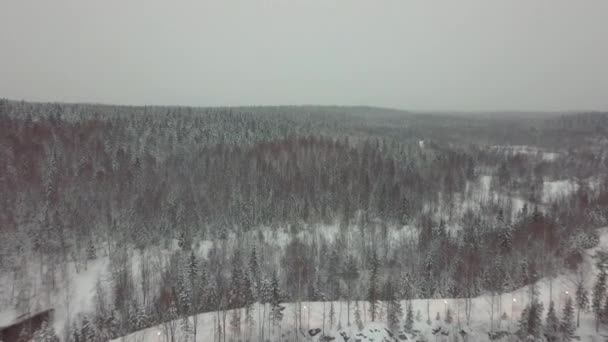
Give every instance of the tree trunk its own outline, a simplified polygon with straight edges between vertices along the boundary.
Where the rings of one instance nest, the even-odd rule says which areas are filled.
[[[430,299],[427,298],[427,323],[430,323],[431,322],[430,313]]]
[[[325,324],[326,310],[325,301],[323,301],[323,314],[322,331],[324,335],[325,333]]]
[[[349,328],[351,324],[350,321],[350,295],[347,301],[347,325]]]

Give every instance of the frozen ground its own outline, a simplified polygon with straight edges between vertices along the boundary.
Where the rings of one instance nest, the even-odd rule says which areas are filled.
[[[473,299],[470,326],[466,325],[464,306],[464,299],[441,298],[428,300],[430,309],[431,325],[427,324],[427,299],[412,300],[414,314],[420,312],[421,319],[414,322],[414,328],[429,341],[451,341],[450,336],[464,332],[468,335],[468,341],[489,341],[488,334],[490,330],[490,317],[494,311],[494,330],[515,331],[518,318],[526,304],[527,296],[527,288],[522,288],[516,291],[501,295],[502,308],[499,312],[496,304],[492,305],[491,297],[487,295],[481,296]],[[285,315],[279,332],[277,327],[269,336],[269,327],[265,327],[265,340],[276,341],[321,341],[322,335],[334,337],[338,341],[343,341],[341,334],[352,338],[348,341],[393,341],[383,322],[371,322],[367,312],[368,306],[367,302],[359,302],[364,327],[360,331],[354,323],[354,304],[351,304],[351,327],[347,323],[346,302],[335,302],[336,320],[333,327],[329,327],[329,311],[330,303],[314,302],[304,302],[302,306],[301,323],[302,331],[294,331],[296,304],[286,304]],[[540,298],[546,310],[552,297],[560,316],[567,296],[575,293],[575,276],[571,274],[562,274],[553,279],[543,279],[537,283],[541,294]],[[170,341],[166,325],[160,325],[114,340],[117,342]],[[198,314],[198,325],[197,341],[217,341],[217,313]],[[599,334],[595,333],[593,316],[589,313],[581,313],[581,325],[576,332],[581,341],[601,341],[608,331],[602,328]],[[608,228],[602,228],[601,233],[600,245],[586,253],[584,264],[591,269],[593,262],[591,258],[595,250],[608,248]],[[255,341],[260,339],[257,319],[249,330],[243,320],[241,339]],[[435,320],[438,312],[443,320],[447,307],[453,312],[453,324]],[[177,322],[176,341],[184,341],[186,336],[181,331],[179,322]],[[587,276],[587,288],[591,288],[595,273],[592,269]],[[392,332],[398,340],[401,333],[410,340],[415,337],[402,331]],[[309,329],[324,329],[325,330],[312,338],[309,333]],[[258,318],[262,307],[258,304],[255,308],[254,320]],[[226,341],[231,341],[240,339],[229,331]],[[327,317],[323,325],[323,312]],[[401,306],[405,309],[407,303],[403,302]],[[230,311],[228,313],[227,323],[230,319]],[[498,319],[505,313],[505,319]],[[400,327],[404,326],[402,317]]]
[[[29,311],[34,312],[50,308],[56,309],[54,327],[61,336],[67,323],[79,313],[87,313],[93,309],[93,297],[96,281],[107,279],[109,262],[107,257],[101,257],[89,263],[87,269],[77,273],[73,265],[69,266],[70,282],[59,276],[56,291],[42,291],[37,268],[33,260],[24,263],[24,272],[30,275],[22,279],[30,279],[32,289]],[[456,334],[465,326],[464,299],[441,298],[429,300],[432,325],[427,325],[426,299],[413,300],[414,313],[420,312],[421,320],[416,322],[414,327],[432,341],[436,336],[431,333],[441,325],[445,334]],[[352,337],[359,333],[369,337],[376,336],[375,341],[381,341],[380,335],[388,334],[384,329],[384,323],[370,322],[367,302],[359,302],[362,318],[365,328],[360,332],[354,324],[349,327],[347,323],[347,304],[337,302],[333,304],[336,314],[336,321],[333,327],[329,327],[329,318],[325,320],[325,334],[337,337],[340,342],[340,331]],[[495,329],[515,330],[510,317],[516,322],[526,302],[525,289],[502,295],[502,311],[494,310]],[[474,341],[482,341],[487,338],[487,333],[490,329],[491,300],[489,296],[481,296],[472,300],[473,309],[470,326],[465,329],[470,336],[476,336]],[[574,274],[563,274],[550,281],[544,278],[539,284],[546,310],[549,304],[550,288],[558,310],[561,311],[567,292],[574,294]],[[302,341],[317,341],[320,336],[310,337],[307,330],[316,328],[323,329],[323,307],[328,318],[330,303],[308,302],[302,304],[302,325],[305,337],[299,332]],[[161,325],[126,336],[116,341],[166,341],[166,329]],[[198,323],[198,341],[213,341],[216,313],[199,314]],[[281,334],[288,340],[295,340],[295,333],[293,328],[295,305],[285,304],[286,308],[281,333],[275,332],[271,337],[271,341],[279,340]],[[595,341],[594,322],[591,315],[586,313],[582,315],[581,328],[576,332],[584,341]],[[13,286],[17,291],[21,283],[3,274],[0,278],[3,298],[2,307],[8,308],[6,297]],[[0,327],[9,324],[22,313],[12,309],[2,309],[0,313]],[[265,238],[281,249],[288,241],[286,234],[278,230],[275,236],[270,235]],[[434,320],[438,312],[443,319],[447,307],[453,312],[454,324],[448,324]],[[148,250],[143,257],[152,258],[162,258],[168,255],[169,250]],[[253,341],[258,339],[258,322],[254,321],[251,331],[243,327],[243,334],[247,333]],[[601,232],[600,245],[596,248],[608,248],[608,228],[603,228]],[[390,229],[395,238],[411,235],[413,229]],[[338,227],[333,226],[326,229],[314,229],[330,236],[336,236]],[[132,251],[131,259],[134,270],[138,268],[141,255]],[[203,242],[198,249],[202,256],[209,250],[211,242]],[[587,277],[587,288],[590,289],[595,275],[591,271]],[[300,238],[313,238],[315,233],[305,230]],[[590,256],[595,250],[589,250],[585,260],[585,265],[591,265]],[[253,319],[259,318],[258,311],[262,311],[262,307],[257,305]],[[352,303],[350,318],[353,323],[355,307]],[[507,313],[507,320],[497,320],[503,313]],[[268,327],[264,335],[268,338]],[[336,329],[339,321],[341,329]],[[406,305],[402,302],[404,313]],[[241,326],[247,327],[244,321]]]

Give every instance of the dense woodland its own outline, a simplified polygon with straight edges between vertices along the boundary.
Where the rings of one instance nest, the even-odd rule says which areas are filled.
[[[563,113],[423,114],[363,107],[270,107],[234,108],[126,107],[99,105],[25,103],[0,99],[0,268],[13,286],[2,293],[2,305],[22,311],[34,310],[32,274],[38,274],[47,298],[64,285],[71,266],[79,273],[100,258],[108,258],[112,277],[98,280],[94,297],[95,309],[69,321],[69,341],[101,341],[200,312],[217,311],[219,336],[228,337],[247,333],[238,316],[261,315],[252,311],[253,303],[264,303],[263,316],[269,330],[281,323],[283,302],[328,301],[328,326],[334,301],[365,303],[358,314],[394,322],[397,312],[407,311],[397,301],[415,298],[471,298],[484,293],[493,297],[569,269],[577,272],[583,251],[598,244],[597,228],[608,224],[608,113]],[[577,187],[570,195],[543,199],[543,183],[570,179]],[[606,290],[580,288],[581,297],[586,290],[597,311],[598,321],[608,321],[608,301],[603,300]],[[484,176],[491,180],[488,191],[497,196],[480,196]],[[534,151],[522,153],[501,147],[532,145]],[[588,305],[577,298],[576,309],[586,310]],[[522,199],[522,207],[514,207],[511,198]],[[496,299],[496,316],[502,313],[500,300]],[[423,312],[423,320],[432,320],[431,312]],[[531,302],[530,311],[543,311]]]

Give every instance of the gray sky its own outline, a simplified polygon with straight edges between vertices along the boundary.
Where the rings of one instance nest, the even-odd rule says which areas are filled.
[[[0,97],[41,101],[95,102],[124,104],[247,105],[305,104],[374,105],[417,110],[539,110],[608,109],[608,0],[421,0],[369,1],[347,0],[164,0],[0,0]]]

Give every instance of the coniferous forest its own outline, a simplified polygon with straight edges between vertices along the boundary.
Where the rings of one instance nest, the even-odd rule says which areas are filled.
[[[466,327],[476,324],[474,298],[484,298],[488,311],[485,339],[568,341],[575,338],[581,318],[591,320],[598,335],[608,326],[607,254],[602,251],[602,228],[608,225],[608,112],[544,113],[420,113],[371,107],[332,107],[312,106],[208,108],[45,103],[0,100],[0,313],[15,317],[52,309],[55,319],[32,333],[36,341],[106,341],[158,326],[164,341],[305,341],[322,336],[346,339],[345,326],[360,327],[380,321],[394,334],[423,340],[420,325],[434,327],[439,320],[451,341],[466,340]],[[502,296],[522,290],[527,300],[514,318],[512,298]],[[198,315],[206,312],[213,320],[206,332],[197,331]],[[552,281],[569,278],[567,296]],[[323,308],[311,325],[310,303]],[[444,300],[439,310],[431,309],[431,300]],[[448,299],[460,304],[448,308]]]

